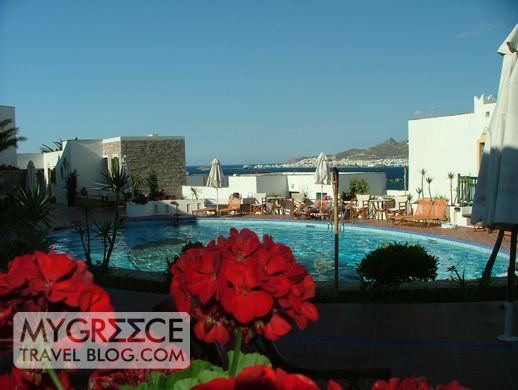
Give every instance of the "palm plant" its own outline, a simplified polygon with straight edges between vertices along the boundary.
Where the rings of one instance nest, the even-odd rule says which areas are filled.
[[[148,176],[147,178],[147,182],[149,189],[149,197],[152,201],[159,193],[159,189],[158,178],[155,172],[151,171]]]
[[[11,126],[12,120],[10,119],[6,119],[0,122],[0,152],[11,147],[17,147],[18,142],[21,142],[27,140],[27,138],[22,136],[18,136],[18,128]]]
[[[106,245],[101,267],[101,271],[104,273],[107,271],[110,259],[114,246],[116,240],[120,216],[119,209],[119,203],[121,199],[121,195],[130,187],[130,178],[126,171],[121,170],[118,166],[114,166],[111,172],[102,172],[106,179],[106,183],[102,185],[105,189],[114,193],[115,195],[115,209],[113,221],[111,224],[111,231],[106,235],[106,239],[102,242]],[[104,222],[101,226],[105,226],[108,222]],[[102,229],[102,233],[106,231],[106,229]]]
[[[432,198],[430,185],[433,180],[433,178],[432,178],[428,176],[427,178],[426,176],[426,181],[428,185],[429,197]]]
[[[426,172],[425,168],[421,169],[420,174],[421,172],[421,193],[424,193],[424,179]]]
[[[90,220],[91,212],[93,204],[88,195],[85,197],[80,199],[80,207],[83,209],[85,218],[85,223],[80,225],[75,225],[74,227],[75,231],[79,234],[85,255],[86,262],[90,266],[92,265],[91,256],[91,249],[90,242],[91,244],[90,233]]]
[[[193,199],[199,200],[198,199],[202,192],[203,192],[202,189],[193,187],[190,187],[190,193],[188,197],[188,198]]]
[[[416,192],[418,196],[418,200],[422,199],[421,198],[422,189],[420,188],[416,188]]]
[[[134,194],[134,199],[138,198],[139,191],[142,186],[143,186],[144,182],[142,177],[138,172],[134,171],[132,171],[130,175],[131,182],[133,187]]]
[[[49,146],[45,144],[42,144],[42,146],[40,148],[41,153],[47,153],[57,151],[59,151],[63,149],[63,140],[61,139],[58,141],[53,142],[54,146]]]
[[[448,174],[448,178],[450,182],[450,204],[452,207],[454,203],[453,194],[453,180],[455,176],[456,175],[452,172],[449,172]]]

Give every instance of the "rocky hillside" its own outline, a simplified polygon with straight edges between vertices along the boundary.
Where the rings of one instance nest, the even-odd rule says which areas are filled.
[[[399,158],[408,159],[408,141],[405,140],[398,142],[391,138],[384,142],[366,149],[351,149],[338,153],[334,157],[337,159],[364,160],[386,159],[391,158]]]
[[[328,155],[328,158],[333,159],[340,160],[344,159],[361,161],[362,160],[396,159],[408,159],[408,141],[404,140],[399,142],[391,138],[382,143],[365,149],[349,149],[338,153],[334,155]],[[287,162],[289,164],[316,157],[317,156],[306,156],[295,158]]]

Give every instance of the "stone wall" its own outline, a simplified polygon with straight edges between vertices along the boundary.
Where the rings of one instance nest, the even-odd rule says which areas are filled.
[[[121,151],[121,143],[119,140],[112,142],[103,142],[103,156],[105,156],[109,158],[109,169],[111,169],[111,159],[115,156],[119,158],[119,162],[120,162],[122,158]]]
[[[141,139],[135,140],[121,138],[120,158],[125,155],[127,156],[131,171],[138,172],[144,181],[143,191],[148,192],[146,179],[151,171],[154,171],[157,175],[160,188],[165,190],[167,195],[181,196],[182,192],[182,185],[185,185],[185,140],[182,138],[151,137],[145,140]]]

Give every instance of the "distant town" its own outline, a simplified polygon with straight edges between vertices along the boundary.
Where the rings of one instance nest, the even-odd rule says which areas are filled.
[[[329,165],[332,167],[403,167],[408,164],[408,160],[400,158],[392,158],[368,160],[335,159],[332,157],[329,158]],[[308,159],[303,159],[296,162],[291,162],[279,164],[260,164],[251,166],[256,169],[273,168],[306,168],[315,167],[316,158],[306,158]]]

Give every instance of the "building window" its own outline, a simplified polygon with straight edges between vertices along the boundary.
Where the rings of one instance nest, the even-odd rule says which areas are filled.
[[[120,167],[119,162],[119,158],[115,156],[113,157],[112,158],[112,171],[118,171]]]
[[[488,117],[490,117],[490,113],[488,110],[486,113],[485,111],[485,116]]]

